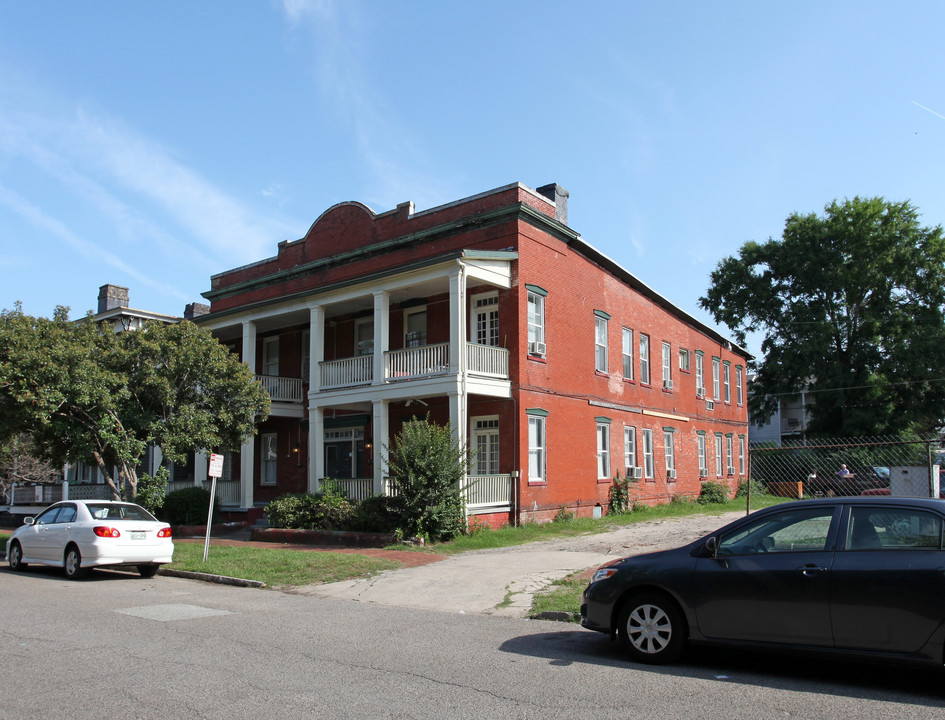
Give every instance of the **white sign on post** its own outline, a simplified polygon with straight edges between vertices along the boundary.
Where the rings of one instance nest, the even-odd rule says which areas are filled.
[[[203,561],[206,562],[208,555],[213,510],[217,477],[218,479],[222,474],[224,456],[220,454],[211,454],[210,458],[208,474],[211,479],[211,489],[205,540],[205,546],[204,550]]]

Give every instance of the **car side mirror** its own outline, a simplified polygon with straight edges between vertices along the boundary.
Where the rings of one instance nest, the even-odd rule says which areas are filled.
[[[717,557],[718,551],[718,539],[715,535],[706,540],[703,549],[704,556],[713,558]]]
[[[33,525],[34,523],[34,517],[30,516],[28,516],[24,518],[23,523],[25,525]]]

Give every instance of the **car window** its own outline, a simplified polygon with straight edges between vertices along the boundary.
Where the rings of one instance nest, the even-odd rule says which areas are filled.
[[[46,510],[34,520],[34,525],[42,525],[55,523],[62,506],[56,506]]]
[[[820,551],[825,549],[834,512],[834,506],[796,509],[764,516],[739,527],[721,538],[717,555],[738,555],[755,553]]]
[[[942,540],[942,519],[936,514],[918,509],[902,508],[855,507],[851,509],[851,516],[845,546],[849,550],[941,549]]]
[[[102,520],[106,519],[113,520],[126,520],[155,521],[156,519],[143,508],[134,504],[120,503],[87,503],[87,507],[89,511],[94,519]]]
[[[76,518],[76,507],[70,504],[70,505],[63,505],[56,519],[56,523],[65,523],[74,522]]]

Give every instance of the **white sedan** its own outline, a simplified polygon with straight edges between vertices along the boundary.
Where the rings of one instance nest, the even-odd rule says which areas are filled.
[[[79,579],[92,567],[134,566],[143,577],[154,577],[160,564],[171,563],[174,549],[170,526],[158,520],[142,507],[132,503],[95,500],[68,500],[51,505],[35,518],[27,517],[23,525],[14,531],[7,542],[6,551],[11,570],[21,570],[31,563],[64,568],[67,578]]]

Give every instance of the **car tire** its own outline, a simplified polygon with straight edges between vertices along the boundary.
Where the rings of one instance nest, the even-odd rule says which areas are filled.
[[[155,576],[160,566],[156,564],[141,564],[136,567],[141,577],[146,578],[151,578]]]
[[[687,628],[682,615],[674,601],[663,595],[655,593],[647,593],[631,597],[624,605],[619,616],[618,634],[627,651],[634,661],[650,664],[661,664],[671,662],[679,657],[685,646],[687,638]]]
[[[75,580],[83,578],[87,573],[87,569],[82,567],[81,562],[81,555],[78,549],[75,545],[70,545],[66,550],[64,561],[64,568],[66,577]]]
[[[21,545],[17,542],[13,542],[10,547],[10,551],[8,559],[8,563],[11,570],[16,571],[23,570],[29,566],[21,560],[23,556]]]

